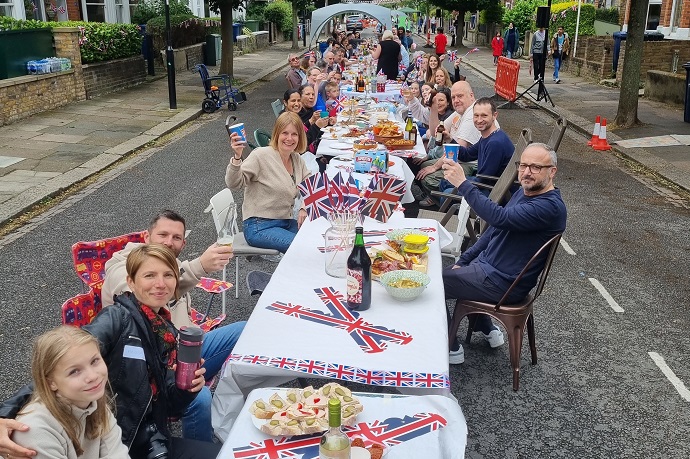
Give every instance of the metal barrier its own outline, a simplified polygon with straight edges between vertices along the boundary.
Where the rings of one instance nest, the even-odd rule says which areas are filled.
[[[498,65],[496,70],[495,89],[495,93],[510,102],[514,102],[517,98],[517,88],[520,65],[519,61],[500,56],[498,61]]]

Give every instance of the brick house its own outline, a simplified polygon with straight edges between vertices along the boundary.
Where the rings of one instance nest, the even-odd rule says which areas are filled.
[[[647,15],[646,30],[651,31],[658,31],[664,34],[665,38],[686,40],[690,40],[690,0],[649,0],[649,3]],[[623,30],[627,30],[629,7],[631,0],[621,2],[621,17],[624,18],[623,26]]]

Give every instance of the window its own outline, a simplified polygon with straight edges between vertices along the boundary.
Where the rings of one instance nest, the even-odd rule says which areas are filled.
[[[672,10],[671,24],[670,24],[672,32],[675,32],[678,27],[680,27],[680,23],[682,15],[683,0],[674,0]]]
[[[660,22],[661,8],[661,2],[655,3],[650,2],[648,9],[646,28],[646,30],[652,30],[656,31],[658,26]]]

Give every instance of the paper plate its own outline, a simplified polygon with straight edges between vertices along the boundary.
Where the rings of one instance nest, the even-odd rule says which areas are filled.
[[[331,148],[338,150],[349,150],[353,148],[353,145],[351,144],[346,143],[342,142],[337,142],[330,145],[330,149]]]

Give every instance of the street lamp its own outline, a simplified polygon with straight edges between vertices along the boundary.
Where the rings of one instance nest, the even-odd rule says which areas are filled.
[[[169,0],[165,0],[165,8],[164,8],[166,24],[166,62],[168,82],[169,104],[170,109],[177,109],[176,99],[175,78],[174,55],[171,40],[170,13],[169,4]]]

